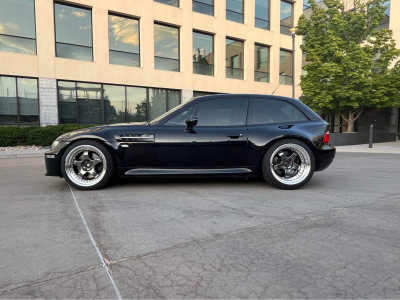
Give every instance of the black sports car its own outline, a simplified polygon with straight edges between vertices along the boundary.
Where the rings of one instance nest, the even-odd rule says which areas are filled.
[[[108,125],[93,127],[64,134],[55,140],[50,150],[45,155],[47,175],[64,177],[69,184],[76,188],[84,190],[98,189],[106,185],[115,174],[121,177],[177,177],[181,176],[205,177],[214,176],[247,177],[262,175],[267,182],[281,189],[296,189],[305,185],[312,178],[314,171],[322,171],[331,164],[335,156],[335,148],[329,144],[329,133],[327,123],[300,101],[285,97],[257,95],[230,95],[214,95],[195,98],[179,106],[150,122]]]

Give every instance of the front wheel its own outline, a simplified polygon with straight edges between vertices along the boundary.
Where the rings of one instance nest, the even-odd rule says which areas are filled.
[[[62,175],[69,184],[74,187],[81,190],[92,190],[99,189],[106,185],[112,178],[114,171],[114,163],[110,153],[102,144],[96,141],[88,140],[83,140],[72,144],[68,147],[62,157],[61,166]]]
[[[312,178],[315,168],[315,158],[310,148],[304,143],[298,140],[288,139],[279,141],[270,147],[270,148],[265,155],[262,164],[262,173],[265,180],[269,183],[279,188],[287,190],[292,190],[297,189],[303,186]]]

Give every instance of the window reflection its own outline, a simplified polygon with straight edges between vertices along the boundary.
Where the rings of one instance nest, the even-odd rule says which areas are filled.
[[[256,0],[255,5],[255,26],[259,28],[269,30],[270,28],[270,21],[269,23],[270,13],[269,8],[270,4],[270,0]]]
[[[34,4],[34,0],[0,0],[0,51],[12,52],[36,55],[36,40],[35,25]]]
[[[167,91],[163,89],[149,89],[149,119],[152,120],[160,116],[166,112],[167,110]]]
[[[181,100],[181,92],[177,90],[158,89],[150,88],[87,83],[76,82],[58,81],[59,120],[60,124],[70,123],[87,124],[104,124],[151,121],[165,112],[174,108],[180,104]]]
[[[59,124],[73,123],[77,123],[77,114],[76,91],[76,82],[68,82],[58,81],[58,88],[59,110]]]
[[[19,124],[39,124],[39,107],[37,79],[17,78],[18,95],[19,113]]]
[[[192,4],[193,6],[193,11],[213,16],[214,14],[214,5],[213,0],[193,0]]]
[[[140,66],[139,49],[139,21],[135,19],[117,16],[115,15],[109,15],[109,37],[110,59],[110,64],[115,64],[131,66],[138,67]]]
[[[77,124],[103,124],[101,99],[102,95],[102,89],[100,84],[77,83],[77,104],[78,108],[77,119],[78,117]]]
[[[142,122],[147,120],[147,93],[146,88],[127,87],[127,122]]]
[[[5,125],[18,125],[18,126],[31,124],[34,125],[39,125],[39,103],[38,96],[37,79],[9,77],[7,76],[0,76],[0,124]],[[18,95],[17,92],[17,87],[18,89]]]
[[[280,23],[280,33],[286,35],[290,35],[292,34],[288,31],[293,27],[293,4],[285,1],[281,0]]]
[[[159,24],[154,24],[154,36],[155,58],[155,69],[171,71],[180,72],[179,63],[179,29],[177,28]]]
[[[243,0],[226,0],[226,19],[232,21],[240,23],[244,23],[244,11]]]
[[[267,46],[260,45],[256,44],[255,47],[255,81],[265,82],[269,82],[269,52],[270,48]]]
[[[213,76],[214,72],[214,65],[213,42],[213,36],[206,34],[197,32],[193,32],[193,71],[195,74],[199,74]]]
[[[57,3],[55,3],[54,8],[56,32],[56,56],[59,57],[90,61],[93,61],[92,48],[92,14],[91,10]]]
[[[243,79],[243,62],[244,42],[228,38],[226,38],[226,77],[229,78],[239,79]]]
[[[292,62],[293,58],[292,56],[292,52],[288,51],[280,50],[280,68],[279,72],[280,78],[279,80],[280,84],[287,85],[292,85],[293,83]]]
[[[116,123],[121,123],[126,122],[125,105],[125,86],[103,85],[103,92],[105,115],[105,123],[109,124]]]

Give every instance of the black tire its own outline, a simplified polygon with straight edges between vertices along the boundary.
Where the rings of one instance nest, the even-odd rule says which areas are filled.
[[[80,140],[69,145],[62,156],[61,163],[61,172],[67,183],[75,188],[82,190],[97,190],[107,185],[113,177],[115,173],[115,164],[112,156],[106,147],[102,143],[92,140]],[[86,149],[88,150],[89,156],[92,155],[92,158],[96,157],[97,158],[89,161],[90,162],[96,161],[99,165],[94,166],[90,169],[100,168],[101,172],[97,178],[85,180],[86,176],[93,176],[87,173],[84,178],[77,175],[78,167],[72,167],[71,161],[75,152],[79,153]],[[83,169],[81,160],[76,162],[81,163],[80,169]],[[69,163],[66,169],[67,159]],[[90,150],[94,150],[92,154],[90,152]],[[104,166],[104,159],[105,161],[105,169]],[[103,161],[100,163],[97,161]]]
[[[286,190],[294,190],[302,187],[309,182],[313,175],[315,170],[315,158],[313,153],[309,146],[300,140],[294,139],[285,139],[277,142],[271,146],[265,154],[262,163],[262,174],[265,181],[274,186]],[[297,171],[292,171],[295,175],[289,179],[284,177],[285,170],[281,169],[275,170],[274,166],[278,166],[273,164],[271,169],[271,157],[274,161],[276,159],[282,163],[283,161],[277,153],[285,152],[286,148],[293,153],[298,151],[296,160],[296,164],[304,168]],[[272,158],[272,155],[276,156],[276,158]],[[295,180],[297,175],[299,179]],[[288,172],[292,172],[289,169]],[[303,170],[303,172],[299,171]]]

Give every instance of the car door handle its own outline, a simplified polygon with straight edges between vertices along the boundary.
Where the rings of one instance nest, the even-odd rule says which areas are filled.
[[[225,136],[232,138],[230,139],[239,139],[237,138],[244,136],[240,133],[229,133]]]
[[[280,125],[282,126],[278,126],[278,128],[283,129],[291,129],[289,128],[293,127],[293,125]]]

